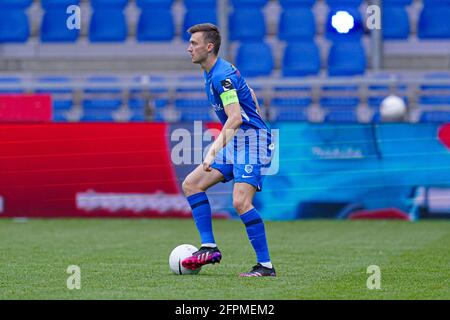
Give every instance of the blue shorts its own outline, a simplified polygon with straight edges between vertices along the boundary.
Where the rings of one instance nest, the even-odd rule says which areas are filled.
[[[266,136],[260,138],[258,133],[258,143],[250,143],[244,139],[236,137],[224,148],[218,153],[211,167],[218,170],[224,175],[224,183],[233,180],[239,183],[247,183],[255,187],[257,191],[261,191],[263,182],[265,177],[265,173],[270,166],[274,151],[274,146],[269,132],[269,138]]]

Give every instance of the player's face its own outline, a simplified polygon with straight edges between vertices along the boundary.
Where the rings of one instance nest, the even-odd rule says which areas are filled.
[[[199,64],[206,60],[208,56],[209,51],[208,50],[208,45],[205,41],[203,37],[203,33],[201,32],[197,32],[193,34],[192,35],[190,39],[190,44],[187,50],[190,53],[192,60],[193,63],[197,63]]]

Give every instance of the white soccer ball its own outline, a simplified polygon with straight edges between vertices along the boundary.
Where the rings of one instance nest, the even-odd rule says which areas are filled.
[[[193,270],[187,269],[182,266],[181,263],[182,260],[190,256],[198,250],[195,246],[188,244],[182,244],[173,249],[169,257],[169,264],[170,268],[175,274],[182,275],[192,275],[200,273],[201,268]]]
[[[391,95],[382,100],[380,108],[380,113],[383,121],[401,121],[405,120],[405,118],[407,111],[406,105],[403,99],[395,95]]]

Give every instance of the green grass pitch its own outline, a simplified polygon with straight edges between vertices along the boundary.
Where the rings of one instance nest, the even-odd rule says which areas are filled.
[[[200,273],[194,276],[181,276],[172,274],[168,266],[168,256],[174,247],[185,242],[199,246],[199,238],[193,221],[188,219],[84,219],[27,220],[23,222],[4,218],[0,223],[0,299],[219,299],[450,299],[450,221],[401,222],[397,221],[333,221],[329,220],[272,222],[265,222],[272,260],[278,274],[278,278],[238,278],[239,273],[250,269],[255,262],[255,257],[241,222],[233,220],[215,220],[213,224],[217,242],[224,257],[220,264],[204,266]],[[68,265],[78,265],[81,270],[81,289],[69,290],[66,285]],[[369,290],[366,285],[369,275],[366,268],[371,265],[379,266],[381,273],[381,288]]]

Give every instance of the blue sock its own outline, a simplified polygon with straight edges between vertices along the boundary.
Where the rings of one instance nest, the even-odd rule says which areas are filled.
[[[271,261],[270,259],[266,237],[265,231],[264,224],[259,214],[255,208],[254,208],[240,216],[241,220],[245,224],[248,237],[256,253],[257,258],[257,262],[262,263]]]
[[[209,243],[215,243],[215,241],[212,229],[212,217],[211,208],[207,196],[205,192],[201,192],[187,197],[187,198],[192,210],[192,214],[197,228],[200,234],[202,244]]]

